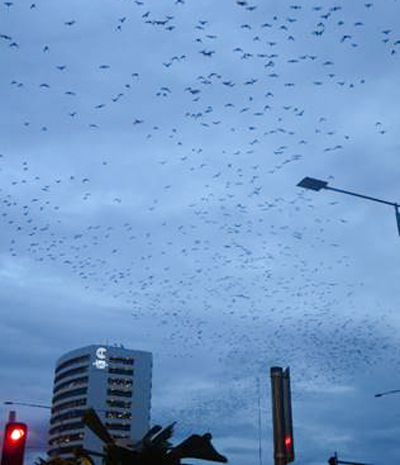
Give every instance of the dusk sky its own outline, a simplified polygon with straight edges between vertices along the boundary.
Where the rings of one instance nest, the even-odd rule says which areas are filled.
[[[176,439],[211,431],[216,449],[234,465],[269,465],[273,460],[269,367],[291,366],[296,464],[321,465],[337,450],[340,459],[383,465],[400,463],[400,394],[375,399],[374,394],[400,388],[400,243],[394,207],[329,191],[313,192],[296,186],[305,175],[328,181],[330,186],[400,203],[400,0],[287,1],[283,0],[66,0],[13,0],[0,3],[0,244],[1,352],[0,400],[50,405],[55,360],[69,350],[92,344],[122,344],[128,348],[153,352],[152,423],[167,424],[176,420]],[[45,452],[49,410],[16,406],[18,419],[31,425],[26,465]],[[4,427],[10,406],[2,405],[0,428]]]

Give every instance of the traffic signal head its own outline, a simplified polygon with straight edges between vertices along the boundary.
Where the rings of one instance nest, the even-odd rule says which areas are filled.
[[[286,464],[294,461],[295,457],[294,445],[293,436],[293,426],[292,413],[291,400],[290,377],[290,370],[288,366],[283,372],[282,383],[283,408],[284,426],[284,437],[285,459]]]
[[[284,440],[285,446],[285,463],[288,463],[294,461],[294,450],[293,439],[291,435],[287,435]]]
[[[274,446],[274,455],[275,459],[285,464],[287,464],[294,461],[295,456],[293,434],[293,427],[291,403],[290,376],[289,367],[284,370],[280,367],[271,367],[271,374],[272,395],[273,411]]]
[[[3,443],[3,449],[2,454],[1,465],[23,465],[23,461],[28,429],[26,423],[16,422],[10,422],[6,425]]]

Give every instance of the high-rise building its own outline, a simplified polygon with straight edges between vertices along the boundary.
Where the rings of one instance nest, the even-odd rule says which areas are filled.
[[[70,351],[59,358],[56,363],[49,434],[49,444],[48,455],[69,457],[75,448],[80,447],[94,451],[103,452],[103,444],[82,422],[82,413],[90,407],[94,408],[114,438],[127,438],[135,440],[142,438],[150,426],[152,354],[148,352],[126,349],[121,346],[92,345]]]

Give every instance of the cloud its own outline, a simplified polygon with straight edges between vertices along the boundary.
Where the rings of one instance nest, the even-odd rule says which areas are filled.
[[[208,428],[232,457],[231,463],[259,463],[258,414],[262,414],[263,459],[272,460],[269,370],[274,365],[291,366],[298,463],[322,463],[336,450],[344,457],[358,461],[395,463],[396,418],[386,404],[373,403],[372,393],[395,388],[398,365],[398,237],[392,208],[334,192],[311,192],[295,187],[304,175],[328,180],[330,186],[393,201],[396,197],[397,175],[398,42],[393,18],[399,17],[398,3],[329,5],[271,3],[159,2],[153,1],[120,3],[110,0],[91,8],[80,2],[1,6],[6,20],[0,40],[0,53],[5,64],[0,80],[0,141],[0,290],[2,314],[2,398],[50,403],[53,365],[63,352],[92,343],[117,343],[154,352],[154,420],[162,423],[178,419],[179,434]],[[25,409],[39,438],[48,418]]]

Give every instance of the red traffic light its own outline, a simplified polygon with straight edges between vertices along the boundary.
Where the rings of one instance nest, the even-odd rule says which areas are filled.
[[[24,437],[26,433],[26,429],[23,428],[19,426],[14,426],[12,429],[11,427],[9,431],[8,432],[10,441],[16,442],[20,440]]]
[[[27,436],[28,429],[26,423],[16,422],[9,422],[6,426],[4,436],[2,455],[1,461],[1,465],[23,465],[23,461]]]
[[[294,459],[294,453],[293,440],[292,436],[287,436],[284,438],[285,450],[285,456],[286,454],[285,462],[286,464],[293,461]]]

